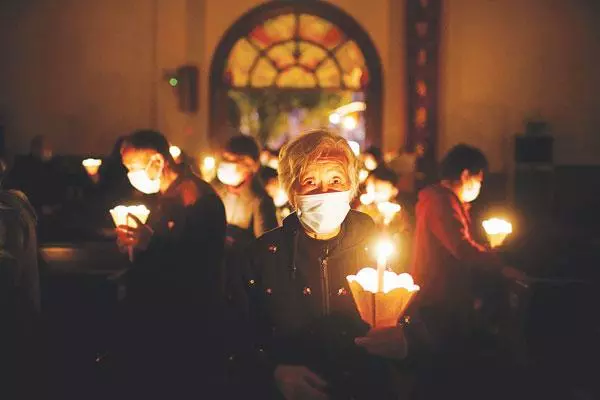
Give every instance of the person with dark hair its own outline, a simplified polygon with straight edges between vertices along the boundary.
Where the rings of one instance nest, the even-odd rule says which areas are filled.
[[[118,243],[120,248],[132,247],[134,251],[133,267],[129,274],[128,297],[131,340],[127,341],[126,347],[130,369],[125,372],[136,398],[189,398],[222,389],[225,361],[220,320],[223,300],[222,276],[225,230],[225,213],[223,204],[211,186],[194,175],[181,170],[170,154],[168,141],[160,132],[141,130],[133,133],[124,140],[121,149],[123,163],[128,171],[127,176],[132,186],[145,194],[155,194],[157,203],[145,225],[133,216],[138,226],[134,229],[123,226],[118,227]]]
[[[225,206],[228,226],[228,243],[236,246],[243,245],[260,236],[264,233],[278,226],[275,208],[273,201],[266,192],[263,184],[258,176],[260,152],[257,142],[251,136],[239,135],[229,140],[222,155],[222,160],[217,171],[217,178],[219,182],[215,182],[215,188],[221,197]]]
[[[62,207],[62,203],[65,199],[65,178],[53,157],[52,147],[48,138],[42,135],[37,135],[31,140],[30,151],[28,155],[18,157],[8,172],[3,185],[4,189],[14,189],[25,193],[40,219],[39,234],[44,237],[53,235],[52,229],[56,228],[59,219],[58,214]]]
[[[289,200],[285,191],[280,184],[277,170],[267,166],[263,166],[260,170],[258,175],[263,183],[267,194],[271,197],[276,208],[278,225],[280,226],[285,218],[291,213],[291,207]]]
[[[478,197],[488,165],[486,157],[480,150],[460,143],[450,150],[442,160],[440,170],[441,179],[439,183],[428,186],[420,192],[416,209],[416,222],[411,273],[421,290],[415,304],[418,308],[422,318],[435,339],[437,350],[444,356],[436,361],[438,365],[453,370],[445,362],[451,363],[458,357],[466,360],[478,351],[472,351],[479,341],[474,339],[476,331],[472,323],[475,296],[472,285],[474,279],[484,273],[517,280],[525,278],[524,274],[514,268],[505,266],[487,244],[477,242],[472,235],[472,226],[468,205]],[[447,384],[454,385],[458,380],[443,378]],[[448,389],[440,381],[433,386]],[[445,375],[440,371],[440,378]]]

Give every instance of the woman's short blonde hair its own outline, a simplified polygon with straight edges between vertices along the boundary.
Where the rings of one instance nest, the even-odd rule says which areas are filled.
[[[293,205],[295,190],[297,187],[298,180],[309,165],[325,155],[339,154],[346,159],[346,168],[350,185],[351,194],[353,198],[358,190],[359,183],[358,176],[358,160],[348,143],[346,139],[334,133],[324,130],[319,129],[310,131],[289,142],[281,149],[279,157],[279,165],[278,169],[280,185],[287,194]]]

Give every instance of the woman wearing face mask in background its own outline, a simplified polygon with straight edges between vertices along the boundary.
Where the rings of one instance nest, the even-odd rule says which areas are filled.
[[[469,211],[470,205],[479,195],[488,163],[483,152],[473,147],[461,144],[450,150],[441,163],[440,170],[441,181],[422,190],[419,194],[416,209],[416,222],[411,273],[422,288],[415,302],[423,320],[435,339],[438,350],[448,356],[441,359],[450,362],[458,358],[467,359],[469,349],[477,342],[474,338],[474,327],[471,322],[474,299],[473,281],[484,274],[502,276],[512,280],[524,280],[526,275],[511,267],[505,266],[486,243],[478,243],[472,235],[472,223]],[[458,385],[454,388],[475,386],[458,379],[456,375],[443,372],[460,370],[438,361],[441,376],[446,377],[446,382]],[[452,389],[437,381],[428,386],[440,391],[433,398],[453,394]],[[471,375],[465,374],[469,382],[478,380]],[[466,392],[460,390],[460,396],[465,398]]]
[[[225,231],[225,216],[223,204],[210,185],[188,172],[183,171],[175,162],[169,152],[169,143],[163,135],[154,131],[144,130],[133,133],[124,140],[121,149],[122,161],[128,171],[127,177],[134,188],[146,194],[155,194],[157,203],[152,209],[147,224],[139,224],[137,229],[118,227],[119,247],[134,246],[134,265],[128,273],[127,302],[128,340],[123,341],[124,369],[123,375],[131,386],[120,391],[125,397],[148,398],[189,398],[222,389],[224,360],[221,317],[223,295],[221,281]]]
[[[347,283],[346,276],[358,272],[362,267],[374,265],[371,242],[378,238],[373,221],[366,215],[349,208],[358,187],[358,161],[344,138],[325,131],[312,131],[287,144],[280,153],[279,178],[295,211],[283,220],[283,226],[265,234],[254,245],[244,280],[247,290],[252,318],[255,348],[260,348],[262,366],[249,369],[251,373],[242,376],[252,382],[258,382],[262,371],[263,382],[272,382],[274,391],[261,398],[310,399],[393,399],[389,367],[406,356],[407,345],[402,328],[395,327],[373,332],[360,318]]]
[[[215,189],[221,198],[225,207],[228,225],[227,244],[231,247],[243,247],[264,233],[278,226],[275,208],[273,201],[268,195],[262,183],[257,175],[260,165],[260,152],[258,144],[252,137],[240,135],[234,137],[229,140],[222,155],[222,160],[217,171],[217,181],[214,185]]]

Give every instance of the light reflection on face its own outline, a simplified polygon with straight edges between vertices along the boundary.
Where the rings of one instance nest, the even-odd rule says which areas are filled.
[[[164,158],[156,152],[151,150],[142,150],[126,148],[122,152],[122,162],[129,172],[133,172],[141,170],[147,170],[149,179],[157,179],[162,166]]]
[[[300,176],[298,180],[296,194],[303,195],[319,194],[333,192],[340,192],[350,190],[350,180],[348,174],[347,161],[343,155],[339,154],[330,154],[319,158],[310,164]]]

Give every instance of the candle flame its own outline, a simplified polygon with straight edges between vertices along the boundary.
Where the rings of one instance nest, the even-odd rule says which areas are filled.
[[[283,189],[278,189],[274,198],[273,197],[274,205],[277,207],[281,207],[288,203],[288,197],[286,193]]]
[[[387,240],[382,240],[382,241],[378,243],[376,250],[377,252],[377,256],[378,260],[383,259],[387,260],[387,258],[393,254],[394,248],[394,247],[391,241]]]
[[[145,224],[151,211],[144,205],[140,205],[128,206],[120,205],[110,210],[110,213],[113,219],[115,226],[128,226],[132,228],[137,228],[137,223],[132,218],[128,217],[130,214],[135,216],[144,224]]]
[[[210,170],[214,169],[216,165],[216,161],[214,157],[210,156],[208,156],[204,158],[203,163],[203,167],[208,170]]]
[[[399,288],[403,288],[411,292],[415,292],[421,289],[419,286],[415,284],[411,275],[407,273],[396,274],[396,273],[389,271],[385,271],[384,274],[383,289],[383,293],[388,293]],[[378,293],[378,278],[376,269],[369,267],[361,269],[356,275],[351,275],[347,276],[348,283],[350,283],[355,281],[360,284],[363,290],[373,293]]]
[[[171,155],[174,159],[178,159],[180,156],[182,152],[180,148],[178,146],[172,145],[171,147],[170,145],[169,151]]]
[[[359,181],[360,183],[364,183],[367,179],[369,175],[369,171],[366,169],[361,169],[359,172]]]
[[[488,235],[501,234],[508,234],[512,233],[512,224],[505,220],[498,218],[492,218],[482,222],[484,229]]]
[[[89,158],[82,161],[82,165],[86,170],[87,173],[91,176],[93,176],[97,174],[100,166],[102,165],[102,160],[100,159]]]
[[[378,211],[383,215],[384,219],[384,224],[389,225],[393,219],[396,214],[401,211],[401,206],[398,204],[390,202],[382,202],[377,204]]]

